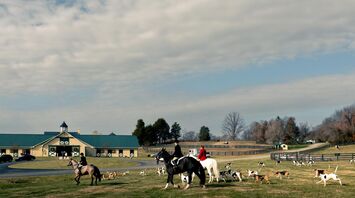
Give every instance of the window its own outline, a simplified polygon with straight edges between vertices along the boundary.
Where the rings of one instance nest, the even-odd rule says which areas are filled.
[[[61,137],[60,140],[60,145],[69,145],[69,138],[67,137]]]

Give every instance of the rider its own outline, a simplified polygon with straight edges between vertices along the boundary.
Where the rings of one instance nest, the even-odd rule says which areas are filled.
[[[87,164],[86,158],[83,153],[80,153],[80,162],[79,163],[80,165],[78,167],[80,175],[81,174],[81,170],[82,166],[86,166]]]
[[[181,148],[178,143],[179,143],[177,139],[175,142],[175,147],[174,152],[172,156],[173,156],[172,162],[174,166],[178,165],[175,163],[174,164],[175,160],[176,160],[182,157],[183,155],[181,149]]]
[[[204,149],[204,145],[201,145],[200,150],[198,157],[199,160],[202,161],[206,159],[207,158],[206,154],[206,150]]]

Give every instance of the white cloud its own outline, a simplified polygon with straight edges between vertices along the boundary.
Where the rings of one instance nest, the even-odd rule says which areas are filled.
[[[188,115],[199,117],[203,111],[205,119],[220,119],[215,116],[209,116],[206,112],[217,112],[222,118],[229,108],[234,107],[251,115],[272,109],[272,104],[276,103],[286,108],[290,105],[294,108],[301,104],[334,104],[334,100],[340,100],[339,96],[349,92],[350,86],[343,81],[338,85],[327,85],[333,91],[325,92],[328,88],[319,83],[328,83],[322,78],[302,81],[284,85],[276,85],[239,90],[188,103],[188,96],[182,96],[178,99],[172,100],[163,94],[149,99],[150,94],[145,92],[145,85],[153,82],[162,83],[175,77],[246,67],[251,63],[262,64],[270,61],[320,53],[327,53],[354,49],[355,25],[354,1],[288,1],[271,0],[254,2],[250,1],[208,1],[204,0],[192,1],[136,1],[76,1],[71,5],[58,5],[51,1],[7,1],[0,4],[0,46],[0,95],[16,95],[22,93],[44,95],[92,88],[93,96],[78,106],[61,109],[57,106],[38,112],[20,112],[4,107],[5,120],[16,118],[33,120],[27,126],[34,129],[33,124],[46,128],[52,126],[53,121],[67,117],[82,126],[94,117],[106,130],[121,124],[117,120],[122,121],[124,132],[140,117],[154,120],[156,116],[168,116],[174,119],[181,118],[177,115],[186,115],[182,120],[187,123],[194,121],[199,125],[198,119],[190,119]],[[136,104],[136,97],[148,98],[144,105]],[[163,109],[156,109],[158,105],[163,105]],[[352,86],[354,80],[348,79]]]
[[[35,129],[46,130],[56,130],[58,124],[64,117],[73,131],[80,128],[84,132],[88,133],[96,129],[105,132],[114,131],[118,131],[122,133],[130,133],[134,128],[136,120],[142,118],[148,123],[153,123],[157,118],[164,117],[170,123],[177,121],[185,128],[198,131],[200,126],[205,125],[209,126],[213,132],[219,132],[222,120],[227,113],[231,111],[238,111],[246,118],[248,122],[257,121],[263,119],[267,120],[277,116],[296,116],[297,121],[307,121],[314,125],[318,123],[339,108],[353,103],[355,96],[354,88],[355,86],[355,73],[346,75],[336,75],[311,78],[287,83],[252,87],[235,90],[217,95],[198,99],[191,99],[186,96],[180,97],[174,97],[162,94],[158,97],[153,97],[147,93],[144,99],[145,103],[134,103],[124,105],[96,102],[68,107],[62,107],[37,111],[36,113],[19,111],[3,111],[1,118],[10,123],[14,123],[4,127],[15,127],[16,123],[10,121],[17,119],[26,121],[19,130],[28,131],[34,131]],[[298,119],[297,115],[306,114],[308,120]],[[318,114],[320,109],[323,109],[322,114]],[[328,114],[324,114],[326,109]]]
[[[355,15],[352,9],[355,5],[354,1],[343,1],[342,3],[318,1],[263,1],[255,3],[248,1],[201,1],[170,1],[166,2],[136,1],[108,1],[102,4],[89,1],[79,1],[71,6],[62,6],[46,1],[10,1],[2,4],[0,12],[2,16],[0,23],[2,30],[0,34],[0,43],[3,49],[0,53],[0,93],[16,93],[30,90],[40,92],[56,91],[65,87],[89,87],[100,82],[103,90],[114,89],[119,91],[156,80],[165,80],[172,76],[241,67],[251,63],[258,63],[307,54],[348,49],[354,45]]]

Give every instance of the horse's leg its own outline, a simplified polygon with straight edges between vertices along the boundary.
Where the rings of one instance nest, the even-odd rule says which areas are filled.
[[[164,189],[167,189],[170,181],[172,178],[171,174],[172,175],[173,174],[168,173],[168,176],[166,185]]]
[[[76,182],[77,180],[77,185],[81,184],[80,183],[80,177],[82,176],[78,175],[77,178]]]
[[[213,179],[214,181],[213,175],[211,169],[212,168],[207,168],[207,169],[209,176],[209,182],[207,183],[212,183]]]
[[[200,186],[203,186],[201,187],[206,188],[205,183],[205,177],[204,168],[201,166],[199,169],[195,170],[193,170],[194,174],[195,174],[199,177],[200,181]]]
[[[94,185],[94,175],[91,174],[93,173],[89,174],[91,178],[91,185],[90,183],[91,186]]]
[[[186,189],[184,190],[188,189],[191,183],[192,177],[192,171],[188,171],[187,174],[188,172],[188,182],[184,189]]]

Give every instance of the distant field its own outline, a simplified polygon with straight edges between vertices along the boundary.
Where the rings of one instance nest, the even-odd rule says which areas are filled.
[[[298,145],[288,145],[288,149],[290,150],[297,149],[305,148],[309,146],[310,145],[304,144],[300,144]]]
[[[348,145],[344,146],[340,146],[338,150],[335,146],[332,146],[326,149],[315,152],[318,153],[324,154],[333,153],[355,153],[355,145]]]
[[[72,168],[67,166],[68,162],[68,160],[60,160],[57,158],[50,157],[46,158],[40,158],[35,160],[35,161],[19,163],[9,166],[12,168],[16,168],[35,169],[70,169]],[[111,158],[105,158],[87,157],[87,160],[89,164],[93,164],[99,167],[100,168],[123,168],[127,167],[136,166],[137,162],[129,160],[131,159]],[[78,157],[75,159],[79,161]]]
[[[245,177],[243,182],[225,182],[207,184],[207,189],[203,190],[197,186],[198,180],[196,176],[192,189],[187,190],[175,189],[171,187],[167,190],[162,190],[166,182],[166,176],[160,177],[155,173],[155,169],[148,169],[148,176],[139,176],[138,171],[131,171],[128,176],[123,176],[115,180],[107,180],[103,181],[97,186],[90,186],[88,178],[84,178],[79,186],[76,186],[71,175],[42,177],[35,177],[4,179],[0,179],[0,197],[61,197],[65,198],[70,197],[264,197],[317,197],[321,198],[326,197],[353,197],[355,193],[355,165],[351,165],[346,161],[317,163],[312,167],[298,167],[291,165],[291,162],[283,162],[277,166],[273,161],[266,159],[260,160],[249,160],[233,161],[232,165],[234,169],[242,170],[245,175],[247,169],[258,170],[257,161],[264,161],[267,166],[259,171],[263,174],[272,175],[272,171],[279,170],[286,170],[290,171],[290,178],[281,180],[271,175],[271,184],[262,184],[256,183],[252,180]],[[328,169],[330,164],[329,172],[333,171],[336,165],[339,165],[338,174],[345,185],[341,186],[337,182],[330,181],[326,188],[321,184],[315,184],[318,178],[313,178],[314,174],[313,169],[316,168]],[[219,162],[219,166],[223,171],[223,167],[229,160],[224,157],[223,162]],[[181,184],[180,180],[175,175],[175,182]]]

